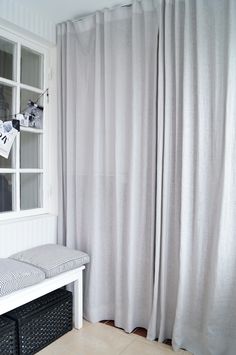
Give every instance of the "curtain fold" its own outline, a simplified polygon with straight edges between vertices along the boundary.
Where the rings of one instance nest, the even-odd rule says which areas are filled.
[[[147,329],[151,310],[153,277],[155,202],[156,148],[156,95],[158,16],[156,3],[147,1],[142,3],[137,2],[131,7],[125,7],[112,11],[108,10],[96,14],[84,22],[62,24],[58,29],[59,45],[59,73],[63,70],[59,88],[61,125],[60,131],[61,141],[62,182],[63,196],[59,221],[60,240],[67,245],[87,251],[91,257],[91,263],[85,278],[85,317],[94,322],[103,319],[115,319],[117,325],[130,332],[139,324]]]
[[[234,297],[236,290],[236,183],[236,124],[236,40],[236,2],[232,0],[175,0],[133,2],[132,6],[99,12],[79,22],[69,21],[58,26],[59,164],[60,193],[59,198],[59,242],[86,251],[91,257],[91,263],[85,275],[85,317],[93,322],[105,319],[114,319],[116,325],[129,332],[138,326],[148,328],[148,338],[163,340],[171,337],[174,349],[185,348],[197,355],[235,355],[236,309]]]

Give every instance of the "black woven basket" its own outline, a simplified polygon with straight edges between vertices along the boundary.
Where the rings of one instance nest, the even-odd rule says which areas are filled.
[[[17,353],[17,342],[16,327],[16,323],[12,320],[6,318],[2,316],[0,316],[0,354],[3,355],[16,355]]]
[[[59,289],[48,294],[5,314],[8,317],[16,321],[18,326],[18,351],[20,355],[32,355],[39,351],[72,329],[72,293],[63,289]]]

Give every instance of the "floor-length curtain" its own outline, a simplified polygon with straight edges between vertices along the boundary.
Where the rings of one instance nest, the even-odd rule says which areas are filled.
[[[236,289],[236,119],[236,2],[232,0],[162,0],[148,1],[134,2],[132,6],[101,12],[80,22],[68,22],[58,27],[59,79],[59,119],[61,183],[59,229],[60,241],[69,246],[80,248],[91,255],[91,263],[85,279],[85,315],[89,320],[114,319],[116,325],[130,331],[137,326],[148,328],[148,338],[162,340],[172,337],[174,349],[185,348],[197,355],[235,355],[236,343],[236,304],[234,300]]]
[[[58,29],[60,84],[60,96],[59,107],[61,123],[60,130],[60,150],[63,192],[61,206],[59,231],[62,243],[88,252],[92,259],[85,277],[85,317],[94,322],[104,319],[115,319],[116,325],[130,332],[137,326],[148,327],[152,305],[154,261],[156,164],[156,97],[158,37],[158,17],[155,3],[147,1],[142,3],[135,2],[133,6],[99,12],[84,21],[63,23]]]
[[[236,305],[234,298],[236,291],[236,133],[236,22],[236,1],[192,1],[165,1],[160,28],[159,56],[158,125],[162,130],[163,147],[158,161],[162,168],[162,174],[157,181],[157,215],[155,277],[152,315],[148,335],[152,340],[157,336],[162,341],[171,327],[174,348],[184,347],[191,351],[196,355],[232,355],[236,353]],[[176,292],[171,299],[168,295],[173,289],[173,284],[177,285]],[[178,279],[174,269],[178,265]]]

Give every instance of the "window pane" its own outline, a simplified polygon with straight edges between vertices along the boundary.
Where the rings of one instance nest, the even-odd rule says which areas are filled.
[[[42,151],[41,149],[42,135],[40,134],[25,132],[21,131],[20,138],[20,147],[21,145],[20,154],[21,155],[20,166],[22,168],[42,168],[42,162],[41,155]]]
[[[41,208],[42,206],[42,174],[30,173],[21,173],[20,185],[20,189],[21,201],[20,200],[21,209],[24,210],[37,208]]]
[[[28,101],[30,100],[34,102],[39,98],[40,94],[38,93],[33,92],[28,90],[22,89],[21,88],[20,101],[20,110],[22,111],[26,109],[27,107]],[[42,105],[43,101],[43,97],[42,96],[38,102],[39,105]]]
[[[6,159],[1,156],[0,157],[0,168],[4,168],[6,169],[11,168],[15,168],[15,158],[14,160],[15,154],[15,143],[14,143],[11,149],[11,151],[9,155],[8,159]]]
[[[21,49],[21,82],[28,85],[39,88],[42,88],[43,85],[42,80],[42,70],[43,56],[27,48],[23,47]]]
[[[5,212],[14,210],[13,209],[13,174],[0,174],[0,212]]]
[[[0,39],[0,77],[6,78],[7,79],[14,80],[14,50],[14,44],[5,40],[1,38]]]
[[[0,84],[0,120],[4,121],[7,120],[7,116],[11,115],[13,112],[13,89],[12,87]]]

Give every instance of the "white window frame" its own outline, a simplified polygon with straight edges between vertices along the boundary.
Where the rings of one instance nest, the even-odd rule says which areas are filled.
[[[0,173],[12,173],[15,177],[15,181],[12,187],[12,196],[14,211],[0,212],[0,221],[5,220],[38,215],[48,213],[48,197],[46,193],[46,184],[48,180],[48,158],[47,154],[48,148],[48,131],[47,126],[48,100],[47,95],[44,95],[42,103],[44,108],[43,125],[43,129],[36,129],[20,126],[21,131],[30,132],[37,134],[42,133],[42,169],[20,169],[20,134],[17,135],[15,143],[15,168],[0,168]],[[39,95],[45,91],[48,86],[47,68],[48,66],[48,48],[40,43],[22,36],[10,31],[0,28],[0,37],[14,43],[16,52],[15,55],[14,69],[16,75],[15,80],[11,80],[0,77],[0,84],[5,84],[14,88],[13,93],[13,101],[12,114],[20,112],[20,89],[26,89],[38,93]],[[43,87],[40,89],[20,83],[21,49],[22,46],[26,47],[38,53],[43,55]],[[42,173],[42,208],[38,208],[26,210],[20,210],[20,173]]]

